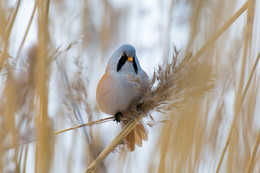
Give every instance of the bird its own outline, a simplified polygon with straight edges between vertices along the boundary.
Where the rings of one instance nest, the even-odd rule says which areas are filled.
[[[122,113],[128,111],[132,105],[132,103],[136,102],[141,99],[143,93],[139,90],[134,82],[129,80],[129,76],[133,76],[135,78],[139,78],[141,87],[148,90],[150,84],[150,80],[147,74],[141,67],[137,58],[135,49],[132,45],[128,44],[124,44],[115,50],[109,60],[104,74],[101,78],[97,86],[96,97],[97,103],[101,111],[107,114],[114,116],[117,123],[121,122],[120,123],[122,128],[125,125],[124,122],[120,121],[120,118],[124,116]],[[142,141],[148,141],[148,131],[142,119],[136,126],[125,138],[126,143],[129,151],[135,151],[135,144],[142,147]]]

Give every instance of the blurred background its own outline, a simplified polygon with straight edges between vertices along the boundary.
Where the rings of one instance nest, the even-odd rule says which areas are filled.
[[[196,71],[187,78],[202,83],[206,74],[215,85],[207,92],[196,93],[187,98],[181,106],[166,113],[151,112],[153,119],[144,117],[144,122],[148,124],[149,138],[141,147],[136,147],[135,152],[129,152],[119,147],[105,159],[103,163],[98,167],[97,172],[196,172],[260,172],[260,153],[259,149],[260,137],[260,120],[259,67],[258,63],[260,47],[260,2],[252,0],[245,1],[239,0],[224,1],[204,0],[146,0],[140,1],[96,0],[82,1],[56,0],[52,1],[46,0],[12,0],[0,2],[0,146],[0,172],[84,172],[91,163],[116,136],[120,130],[120,126],[113,121],[93,125],[54,135],[55,132],[81,124],[109,117],[98,110],[95,97],[96,89],[99,80],[105,71],[106,65],[114,50],[124,43],[132,44],[136,49],[138,58],[142,67],[151,78],[158,65],[162,65],[171,60],[174,52],[174,45],[180,52],[180,58],[191,52],[198,63],[209,63],[213,73],[207,74],[207,68]]]

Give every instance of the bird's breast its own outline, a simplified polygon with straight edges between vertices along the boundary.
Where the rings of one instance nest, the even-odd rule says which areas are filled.
[[[112,115],[116,114],[118,112],[122,112],[128,110],[133,100],[138,98],[139,96],[140,98],[140,93],[136,88],[135,84],[133,82],[129,81],[129,75],[123,75],[119,73],[115,72],[106,72],[101,79],[98,85],[96,95],[97,102],[101,110],[106,113]]]

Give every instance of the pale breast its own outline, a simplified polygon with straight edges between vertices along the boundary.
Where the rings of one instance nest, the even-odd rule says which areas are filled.
[[[139,91],[136,90],[136,86],[131,82],[129,81],[128,76],[129,75],[120,75],[117,72],[113,73],[114,72],[108,73],[107,71],[101,79],[98,85],[97,90],[96,96],[97,102],[101,110],[106,113],[111,115],[115,115],[118,112],[122,112],[127,110],[134,99],[136,99],[141,96],[140,95]]]

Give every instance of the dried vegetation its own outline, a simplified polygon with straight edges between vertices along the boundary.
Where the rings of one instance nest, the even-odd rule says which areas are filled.
[[[212,172],[260,172],[260,149],[259,86],[260,30],[259,1],[249,0],[242,3],[234,0],[226,1],[201,0],[197,1],[185,1],[184,5],[179,1],[157,2],[158,9],[167,20],[158,22],[158,27],[154,31],[166,36],[150,47],[137,42],[136,47],[144,48],[150,58],[149,52],[164,45],[173,49],[163,48],[159,58],[162,65],[158,65],[151,76],[151,88],[144,93],[143,98],[124,114],[126,126],[116,138],[112,128],[116,126],[112,117],[103,118],[94,101],[95,86],[105,67],[109,53],[120,43],[134,40],[128,37],[140,37],[130,33],[128,21],[133,13],[140,15],[140,22],[143,16],[148,15],[142,3],[136,2],[136,8],[130,4],[117,6],[110,1],[96,2],[82,2],[72,5],[68,2],[36,0],[24,31],[19,31],[19,11],[25,8],[20,0],[16,2],[0,2],[0,142],[0,172],[80,172],[96,170],[98,172]],[[133,153],[126,151],[122,140],[141,118],[151,127],[147,143]],[[176,16],[175,10],[183,14],[178,16],[180,26],[184,23],[189,25],[189,37],[184,51],[185,55],[181,56],[176,48],[171,46]],[[37,25],[37,41],[27,52],[24,46],[27,40],[33,33],[32,25]],[[129,76],[129,80],[135,83],[140,91],[138,80]],[[129,11],[129,7],[137,9]],[[17,30],[22,36],[17,36]],[[183,11],[188,11],[184,16]],[[137,31],[142,29],[137,27]]]

